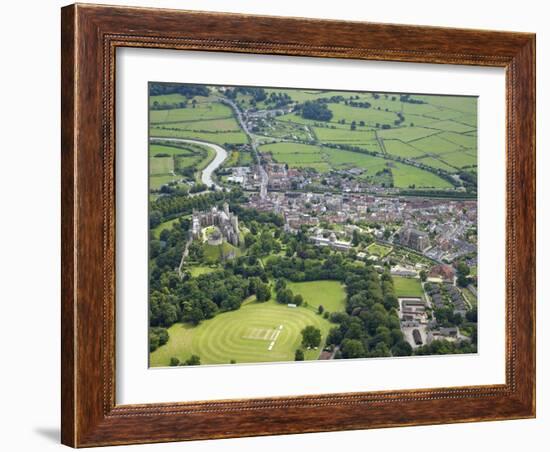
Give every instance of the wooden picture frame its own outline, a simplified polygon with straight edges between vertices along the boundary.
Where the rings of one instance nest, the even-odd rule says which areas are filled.
[[[493,420],[528,418],[535,417],[535,34],[443,28],[152,9],[82,5],[75,4],[62,9],[62,430],[62,443],[77,447],[189,440]],[[506,197],[506,383],[500,385],[248,399],[118,406],[115,401],[115,82],[116,48],[135,47],[338,58],[501,67],[506,69]]]

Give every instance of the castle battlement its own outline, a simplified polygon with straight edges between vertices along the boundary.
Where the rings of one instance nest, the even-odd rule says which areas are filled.
[[[216,207],[212,207],[209,211],[203,212],[199,212],[193,211],[192,218],[192,235],[193,239],[197,240],[201,239],[202,229],[209,226],[217,226],[225,240],[235,246],[238,246],[240,242],[239,235],[239,227],[238,216],[230,212],[228,204],[224,202],[222,211]]]

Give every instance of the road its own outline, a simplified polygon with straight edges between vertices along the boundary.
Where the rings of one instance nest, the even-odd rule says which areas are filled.
[[[250,143],[257,160],[260,173],[261,180],[260,191],[260,195],[261,199],[265,199],[267,195],[267,190],[269,179],[267,173],[261,164],[260,156],[257,149],[257,145],[255,136],[249,131],[245,122],[242,115],[241,111],[238,106],[234,102],[229,99],[225,98],[220,98],[220,101],[230,106],[234,111],[237,119],[242,129],[250,140]]]
[[[150,142],[158,141],[188,143],[201,145],[209,147],[215,151],[215,157],[201,173],[201,182],[209,187],[214,186],[218,190],[222,188],[219,185],[215,183],[212,177],[216,169],[218,169],[228,156],[227,151],[222,147],[216,144],[192,139],[157,137],[151,137]]]

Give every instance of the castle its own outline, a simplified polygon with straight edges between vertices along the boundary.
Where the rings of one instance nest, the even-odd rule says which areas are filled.
[[[235,246],[238,246],[240,242],[239,235],[239,227],[238,216],[230,212],[228,204],[224,202],[222,211],[216,207],[212,207],[211,211],[203,212],[199,212],[193,211],[192,218],[192,229],[191,231],[193,240],[201,240],[202,228],[210,226],[216,226],[225,240]]]

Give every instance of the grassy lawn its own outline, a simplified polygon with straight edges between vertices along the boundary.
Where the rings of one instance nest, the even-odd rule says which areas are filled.
[[[414,278],[410,278],[395,276],[392,277],[394,283],[395,293],[397,297],[422,297],[424,294],[420,281],[420,279]]]
[[[176,219],[169,220],[160,224],[157,226],[152,230],[154,237],[158,239],[160,237],[160,233],[164,230],[167,229],[171,229],[175,223],[179,221],[179,218],[174,218]]]
[[[349,124],[355,120],[357,124],[362,120],[368,125],[373,126],[377,123],[382,124],[392,124],[397,118],[396,113],[390,111],[386,112],[385,109],[378,110],[373,108],[360,108],[349,106],[341,103],[339,104],[328,104],[330,109],[333,113],[333,117],[330,122],[337,122],[343,119],[345,119],[349,129]]]
[[[200,103],[194,108],[190,107],[186,108],[182,108],[162,110],[150,110],[150,120],[151,124],[173,123],[180,122],[200,120],[206,120],[232,118],[233,114],[231,108],[218,102],[212,102],[208,103]]]
[[[275,156],[293,154],[311,154],[316,155],[322,153],[322,148],[318,146],[298,143],[281,142],[279,143],[275,143],[263,145],[259,148],[261,152],[271,152]]]
[[[149,149],[149,167],[151,183],[151,189],[157,189],[164,184],[181,178],[181,176],[174,175],[173,173],[188,167],[195,167],[199,171],[205,168],[212,160],[215,156],[215,152],[209,147],[187,142],[185,145],[172,146],[163,144],[150,144]],[[159,157],[159,155],[168,155],[168,157]],[[199,175],[198,171],[196,175],[198,180]]]
[[[177,176],[166,174],[162,175],[151,175],[149,178],[149,187],[153,190],[158,189],[163,185],[167,184],[170,182],[175,181],[181,179],[181,176]]]
[[[293,361],[295,350],[301,346],[301,330],[311,324],[322,330],[322,345],[332,324],[306,307],[290,308],[271,300],[264,303],[250,302],[242,306],[239,310],[222,313],[196,326],[178,323],[169,328],[170,339],[167,344],[150,354],[150,367],[168,366],[171,357],[177,357],[181,362],[187,359],[193,354],[200,356],[202,364],[227,364],[232,360],[242,363]],[[322,346],[319,350],[305,350],[305,360],[318,359]],[[274,344],[271,350],[267,350],[274,339]]]
[[[211,132],[234,131],[241,131],[240,127],[236,120],[232,117],[228,117],[228,118],[201,120],[191,120],[174,123],[170,123],[170,128],[173,128],[181,130],[185,130],[201,132],[202,131]]]
[[[419,150],[424,154],[428,153],[433,154],[441,154],[447,152],[452,152],[457,150],[461,147],[455,143],[446,140],[442,138],[437,135],[432,135],[421,139],[416,140],[411,143],[415,148]]]
[[[385,139],[397,139],[406,142],[410,142],[436,133],[438,132],[431,129],[419,127],[401,127],[392,129],[382,130],[378,132],[379,136]]]
[[[150,131],[150,135],[153,137],[161,137],[184,138],[200,140],[222,145],[225,143],[236,144],[242,144],[247,143],[247,139],[244,133],[239,131],[235,132],[198,132],[190,130],[183,130],[175,128],[172,124],[167,124],[160,126],[151,126]]]
[[[436,169],[442,169],[451,173],[453,173],[457,172],[456,168],[455,168],[440,160],[432,157],[424,157],[426,158],[417,159],[418,162]]]
[[[156,103],[160,105],[167,104],[173,104],[187,101],[187,98],[181,94],[177,93],[171,94],[157,95],[153,96],[153,95],[149,96],[149,105],[152,106]]]
[[[314,128],[315,134],[320,141],[327,142],[341,143],[354,144],[354,142],[360,143],[370,141],[376,138],[372,130],[363,130],[365,127],[359,127],[354,131],[350,130],[348,125],[348,129],[336,128],[335,129],[329,128]]]
[[[150,174],[153,175],[171,174],[174,170],[174,161],[173,157],[154,157],[150,159]]]
[[[458,151],[443,154],[439,156],[439,158],[450,165],[460,168],[466,166],[476,165],[477,161],[476,155],[475,151],[458,150]]]
[[[320,281],[312,281],[295,283],[291,282],[286,285],[296,294],[300,294],[308,304],[310,306],[316,308],[321,304],[326,311],[332,312],[343,311],[345,307],[346,294],[344,288],[339,281],[322,280]]]
[[[394,139],[384,139],[384,145],[388,154],[389,154],[409,159],[421,156],[425,154],[424,152],[420,151],[414,147],[400,140]]]
[[[337,91],[315,90],[309,89],[285,89],[269,88],[271,89],[266,89],[266,93],[269,95],[273,92],[277,94],[282,93],[286,93],[291,97],[293,101],[302,102],[310,100],[316,100],[322,98],[329,98],[333,96],[341,95],[345,96],[349,96],[349,93],[344,91],[341,92]]]
[[[193,277],[197,277],[204,274],[208,274],[214,272],[220,268],[218,267],[203,266],[197,265],[199,266],[193,266],[186,268],[191,274]]]
[[[402,188],[407,188],[413,185],[417,188],[454,188],[451,183],[428,171],[398,162],[392,162],[392,173],[395,187]]]
[[[448,132],[444,132],[439,135],[440,137],[447,140],[455,143],[466,148],[474,149],[477,145],[477,138],[472,136],[466,135],[460,133]]]
[[[375,255],[379,257],[384,257],[391,252],[393,248],[390,246],[385,245],[377,243],[371,243],[367,248],[367,250],[370,254]]]
[[[239,256],[241,254],[241,250],[231,244],[224,241],[221,245],[210,245],[206,243],[203,246],[204,252],[204,256],[207,261],[215,262],[219,261],[223,258],[228,256],[233,253],[235,256]]]
[[[477,306],[477,298],[471,291],[466,288],[465,288],[461,290],[467,300],[469,301],[472,307],[473,308]]]

